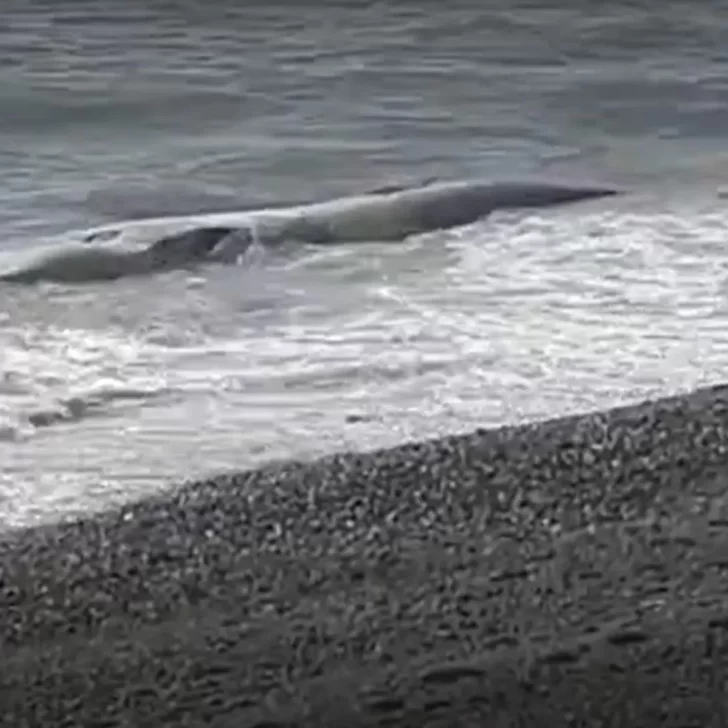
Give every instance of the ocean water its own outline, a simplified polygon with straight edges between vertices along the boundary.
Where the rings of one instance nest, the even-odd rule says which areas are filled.
[[[54,234],[116,219],[305,200],[428,178],[547,179],[617,185],[630,191],[625,197],[546,210],[501,213],[466,228],[411,239],[400,245],[374,244],[294,251],[236,266],[99,284],[0,289],[0,521],[7,526],[54,519],[144,495],[185,480],[292,456],[308,457],[338,449],[367,449],[411,439],[613,405],[723,380],[728,357],[728,10],[708,2],[636,3],[476,2],[225,3],[51,2],[10,0],[0,26],[0,258],[22,254]]]

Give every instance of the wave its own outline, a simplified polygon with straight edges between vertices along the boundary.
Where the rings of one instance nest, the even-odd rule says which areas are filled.
[[[47,405],[17,410],[0,418],[0,440],[9,441],[21,440],[38,430],[60,425],[83,421],[91,417],[112,415],[123,405],[137,406],[169,393],[165,388],[155,389],[146,389],[120,385],[113,387],[97,387],[87,393],[64,397],[60,397]]]
[[[30,437],[38,430],[100,416],[108,416],[123,408],[140,406],[158,398],[172,396],[174,391],[163,377],[136,374],[128,368],[145,355],[145,342],[131,336],[112,332],[25,326],[21,329],[0,330],[0,344],[3,354],[0,370],[0,440],[13,441]]]

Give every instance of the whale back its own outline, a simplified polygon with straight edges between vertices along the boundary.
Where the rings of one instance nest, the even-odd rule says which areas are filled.
[[[318,243],[373,241],[399,241],[409,236],[471,224],[499,209],[543,207],[618,194],[614,190],[602,188],[588,188],[529,183],[485,183],[461,182],[439,182],[407,189],[340,199],[289,210],[289,216],[273,218],[270,237],[287,236]]]
[[[213,258],[222,250],[236,250],[254,238],[266,245],[274,245],[288,240],[306,243],[325,244],[372,241],[397,241],[411,235],[470,224],[498,209],[541,207],[618,194],[614,189],[593,187],[574,187],[534,183],[440,182],[428,182],[424,184],[409,188],[390,187],[355,196],[347,196],[317,203],[232,212],[156,218],[97,228],[86,233],[84,241],[116,239],[136,245],[152,245],[161,238],[175,238],[182,249],[190,242],[183,236],[187,231],[222,227],[243,236],[236,239],[229,237],[212,245]]]
[[[345,198],[297,209],[288,219],[279,218],[268,221],[269,228],[276,230],[267,237],[279,236],[296,238],[315,243],[338,243],[372,241],[398,241],[412,235],[471,223],[494,209],[484,185],[452,184],[434,184],[422,187]]]

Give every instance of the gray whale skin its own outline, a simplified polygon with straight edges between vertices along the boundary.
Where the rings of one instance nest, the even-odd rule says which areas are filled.
[[[391,186],[361,194],[308,204],[252,210],[139,220],[95,228],[82,234],[81,245],[53,253],[19,270],[0,275],[0,281],[28,284],[43,281],[74,283],[108,280],[186,267],[207,262],[236,263],[252,243],[273,246],[290,241],[312,244],[401,241],[409,236],[470,224],[498,209],[544,207],[616,195],[618,191],[610,188],[550,185],[543,183],[428,182],[420,186],[406,187]]]

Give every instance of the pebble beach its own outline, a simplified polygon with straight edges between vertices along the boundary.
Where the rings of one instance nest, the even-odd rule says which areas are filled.
[[[718,726],[726,716],[725,670],[728,665],[728,504],[725,473],[728,438],[728,387],[717,386],[670,398],[515,427],[491,429],[366,453],[345,453],[310,462],[278,462],[264,468],[182,485],[162,495],[76,521],[17,531],[3,537],[0,549],[1,726],[236,726],[276,728],[306,726],[550,726]]]

